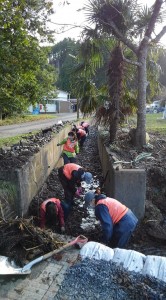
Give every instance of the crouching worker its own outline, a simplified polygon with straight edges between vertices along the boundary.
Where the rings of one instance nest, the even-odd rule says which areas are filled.
[[[113,248],[117,247],[121,248],[125,247],[131,236],[136,227],[138,220],[131,210],[124,205],[118,201],[112,198],[107,197],[103,194],[96,194],[90,191],[86,193],[84,198],[86,207],[89,206],[93,207],[95,210],[95,216],[101,223],[103,234],[103,243],[112,247]]]
[[[75,133],[71,131],[68,133],[68,137],[64,139],[64,140],[57,144],[57,146],[63,145],[63,149],[62,154],[64,162],[64,164],[71,163],[75,163],[76,161],[75,155],[79,153],[79,149],[77,137]]]
[[[40,206],[40,227],[43,229],[47,226],[53,227],[56,231],[60,229],[61,233],[64,233],[65,231],[64,211],[65,210],[62,203],[59,199],[53,198],[52,198],[45,200]]]
[[[70,209],[74,202],[74,197],[80,198],[78,197],[80,197],[82,193],[81,182],[84,181],[89,185],[92,179],[92,174],[88,172],[85,171],[84,168],[79,165],[72,163],[71,163],[63,166],[58,169],[58,173],[59,179],[61,183],[64,190],[65,202],[69,205],[69,209]]]
[[[85,130],[76,128],[75,127],[72,131],[76,133],[77,137],[80,147],[82,147],[86,139],[86,134]]]
[[[80,124],[87,134],[88,136],[89,134],[89,126],[90,126],[88,122],[82,121]]]

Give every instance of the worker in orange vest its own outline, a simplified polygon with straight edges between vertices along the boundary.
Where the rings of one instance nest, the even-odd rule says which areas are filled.
[[[102,227],[103,235],[103,243],[107,245],[110,243],[111,247],[116,247],[123,248],[127,243],[136,227],[138,220],[131,210],[121,203],[115,199],[107,197],[103,194],[97,193],[96,195],[93,191],[88,191],[85,195],[84,199],[86,207],[90,206],[94,208],[96,217],[101,223]]]
[[[80,128],[79,129],[76,127],[75,127],[71,130],[76,133],[77,137],[77,138],[79,142],[80,147],[82,147],[86,139],[86,135],[87,137],[85,130]]]
[[[83,129],[84,129],[88,136],[89,134],[89,126],[90,126],[88,122],[82,121],[80,124],[80,125],[82,128]]]
[[[60,227],[61,232],[64,233],[65,231],[64,211],[63,203],[59,200],[60,199],[55,198],[51,198],[46,200],[40,205],[40,226],[43,230],[44,229],[46,225],[53,227],[54,227],[55,230],[59,228]]]
[[[59,143],[58,142],[57,146],[63,145],[62,158],[63,156],[64,164],[71,163],[75,163],[76,161],[75,155],[79,153],[79,147],[77,138],[76,134],[72,131],[71,130],[68,134],[68,137],[64,139]]]
[[[70,211],[70,209],[73,204],[74,197],[80,197],[82,193],[81,182],[84,181],[88,184],[90,184],[92,179],[92,175],[90,172],[86,172],[84,168],[81,166],[74,163],[70,163],[63,166],[58,169],[58,173],[59,179],[63,187],[64,191],[65,199],[65,203],[67,203],[69,207],[68,207]]]

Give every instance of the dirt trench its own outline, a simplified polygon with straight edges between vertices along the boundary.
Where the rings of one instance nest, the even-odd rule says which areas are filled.
[[[166,141],[157,135],[156,140],[153,135],[153,154],[155,157],[155,162],[153,161],[147,163],[143,162],[145,168],[147,173],[147,190],[145,216],[139,223],[127,247],[127,248],[139,251],[145,254],[166,256],[166,190],[165,186],[166,178],[166,169],[163,164],[163,157],[165,157]],[[93,222],[89,221],[84,228],[82,225],[83,220],[91,219],[89,217],[88,211],[83,208],[81,200],[75,199],[75,203],[66,224],[66,234],[72,236],[76,236],[80,234],[86,235],[90,241],[95,241],[99,242],[101,237],[101,226],[93,220]],[[90,130],[90,134],[87,138],[77,158],[77,163],[85,168],[92,173],[96,183],[103,184],[103,179],[97,145],[97,129],[93,125]],[[54,169],[38,194],[32,201],[30,207],[29,214],[35,216],[36,224],[38,226],[39,214],[39,209],[40,205],[45,199],[53,197],[64,199],[63,190],[57,175],[57,169]],[[120,144],[123,150],[122,153],[127,156],[132,147],[124,134],[121,138]],[[157,140],[158,139],[162,140],[164,145],[161,150],[162,150],[163,156],[156,155],[159,152]],[[88,188],[93,190],[93,185]]]

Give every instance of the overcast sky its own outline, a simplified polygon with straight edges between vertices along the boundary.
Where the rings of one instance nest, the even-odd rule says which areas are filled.
[[[67,1],[71,4],[63,6],[61,3],[63,3],[63,0],[53,0],[55,13],[51,18],[52,24],[51,22],[50,25],[51,29],[56,30],[57,34],[55,34],[56,43],[62,40],[66,37],[70,37],[72,38],[79,39],[79,35],[81,30],[80,27],[69,30],[70,26],[63,28],[62,28],[64,23],[65,24],[71,24],[80,26],[84,24],[85,20],[85,16],[83,12],[78,10],[84,6],[84,4],[88,3],[88,0],[69,0]],[[155,1],[156,0],[140,0],[139,2],[143,5],[147,4],[149,6],[153,5]],[[165,35],[162,39],[161,41],[166,47],[166,33]],[[166,20],[162,25],[162,27],[166,24]],[[62,25],[57,25],[52,23],[57,23]],[[62,33],[62,31],[63,30],[66,32]],[[57,33],[61,31],[61,33]]]

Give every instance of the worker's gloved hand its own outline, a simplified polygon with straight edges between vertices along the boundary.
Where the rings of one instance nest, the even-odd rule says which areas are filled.
[[[83,193],[83,189],[82,186],[78,187],[77,189],[80,195],[84,194]]]
[[[65,233],[65,227],[63,225],[61,228],[61,233]]]
[[[58,146],[60,146],[59,142],[57,145]]]
[[[81,198],[82,192],[82,187],[78,187],[76,192],[75,195],[76,197]]]

